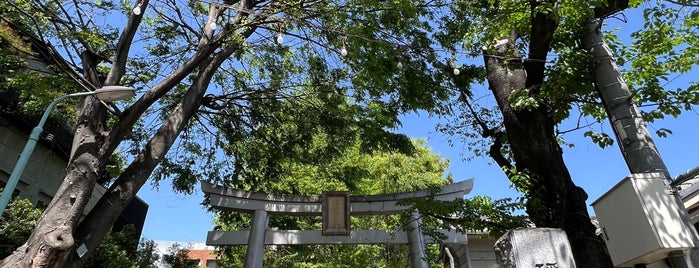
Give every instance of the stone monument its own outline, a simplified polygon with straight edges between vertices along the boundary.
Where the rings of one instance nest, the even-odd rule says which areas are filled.
[[[508,231],[495,242],[495,252],[497,261],[500,268],[576,268],[571,248],[565,232],[561,229],[547,228],[521,228]]]

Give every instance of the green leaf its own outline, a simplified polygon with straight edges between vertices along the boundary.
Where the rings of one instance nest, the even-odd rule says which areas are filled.
[[[672,131],[669,129],[665,128],[661,128],[657,130],[656,131],[656,135],[658,135],[658,137],[662,137],[664,138],[668,136],[668,134],[672,134]]]

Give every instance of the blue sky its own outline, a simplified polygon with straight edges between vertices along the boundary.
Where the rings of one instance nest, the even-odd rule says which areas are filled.
[[[150,205],[143,233],[146,239],[188,242],[205,240],[207,231],[213,230],[213,214],[207,212],[200,204],[204,198],[198,188],[194,195],[184,195],[171,192],[167,182],[163,182],[160,189],[156,191],[146,184],[138,195]],[[410,114],[402,117],[403,125],[398,131],[414,138],[425,138],[433,152],[451,160],[449,171],[456,180],[475,178],[474,190],[466,198],[476,195],[486,195],[494,198],[515,197],[520,195],[509,187],[509,182],[501,171],[487,158],[476,158],[470,161],[463,160],[468,151],[462,146],[449,147],[448,137],[434,131],[434,127],[438,120],[423,114]],[[566,141],[575,145],[573,148],[564,147],[564,158],[575,183],[585,189],[589,195],[588,204],[597,199],[622,179],[629,174],[627,167],[617,145],[602,149],[583,136],[583,130],[564,135]],[[666,138],[653,137],[657,146],[673,177],[689,169],[699,165],[699,160],[696,156],[699,151],[699,143],[695,135],[699,132],[699,113],[695,111],[687,111],[677,118],[670,117],[648,125],[651,134],[660,128],[668,128],[674,133]],[[685,87],[691,77],[697,77],[697,67],[691,73],[680,76],[667,85],[667,88]],[[612,133],[607,121],[600,126],[594,126],[595,129]],[[626,17],[636,18],[640,15],[637,11],[626,11]],[[620,21],[608,20],[608,23],[620,24]],[[627,30],[634,25],[621,25]],[[564,122],[564,124],[573,124],[573,122]]]

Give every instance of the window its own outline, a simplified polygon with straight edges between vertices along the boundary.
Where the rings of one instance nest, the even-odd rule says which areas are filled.
[[[218,268],[218,265],[216,260],[207,260],[206,263],[206,267],[209,268]]]

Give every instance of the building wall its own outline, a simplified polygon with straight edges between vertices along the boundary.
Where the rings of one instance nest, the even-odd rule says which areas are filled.
[[[199,263],[200,267],[211,268],[218,268],[218,266],[216,260],[217,259],[215,254],[213,250],[209,249],[193,249],[189,250],[188,255],[189,259],[199,260]]]
[[[468,246],[471,266],[474,268],[498,268],[494,251],[495,238],[485,238],[481,235],[469,235]]]
[[[194,260],[198,260],[201,268],[219,268],[219,267],[216,261],[217,257],[214,253],[214,246],[208,246],[202,242],[188,242],[166,241],[155,241],[155,251],[158,256],[158,260],[155,267],[162,268],[168,268],[169,266],[164,263],[164,256],[172,254],[172,248],[176,246],[180,249],[186,249],[188,252],[188,258]]]
[[[60,157],[42,143],[38,143],[17,185],[16,189],[20,197],[27,198],[35,204],[41,207],[48,205],[61,183],[65,174],[65,170],[67,163],[64,159]],[[3,124],[0,128],[0,180],[3,186],[6,183],[27,141],[28,135],[13,125],[7,125]],[[93,191],[92,196],[86,207],[85,213],[92,209],[98,200],[106,190],[99,184]],[[4,118],[0,118],[3,122],[7,122]]]
[[[20,197],[29,199],[35,206],[44,208],[48,205],[62,183],[67,165],[65,157],[70,152],[63,152],[62,156],[55,153],[59,146],[47,147],[51,142],[38,142],[17,185],[15,191]],[[28,133],[12,124],[10,120],[0,116],[0,187],[5,185],[27,141]],[[134,224],[137,234],[141,234],[148,208],[147,204],[137,197],[128,206],[114,224],[114,230],[118,231],[128,224]],[[94,207],[101,196],[106,192],[106,188],[98,184],[94,189],[83,214],[86,215]]]

